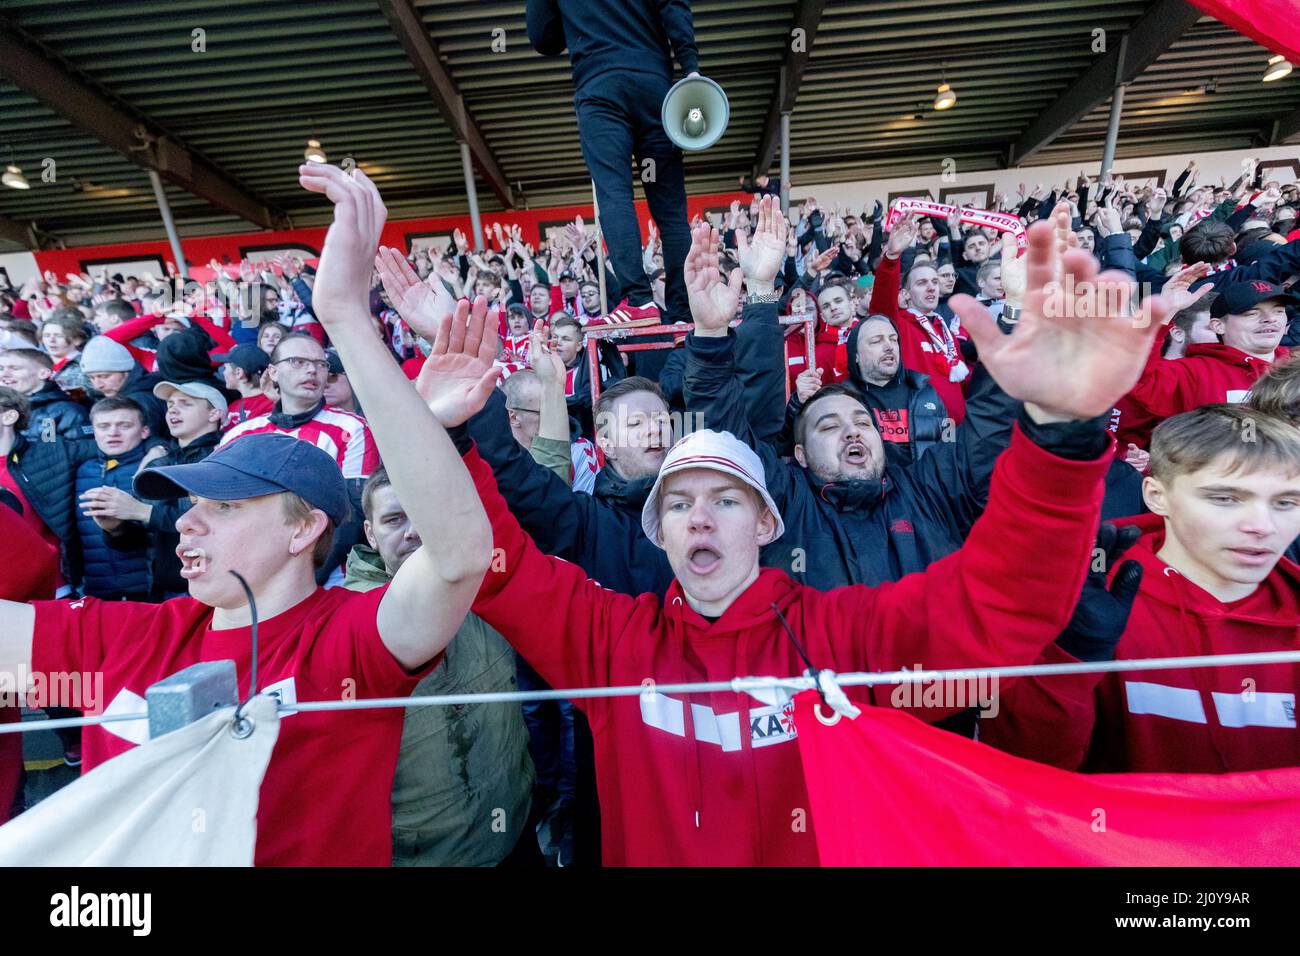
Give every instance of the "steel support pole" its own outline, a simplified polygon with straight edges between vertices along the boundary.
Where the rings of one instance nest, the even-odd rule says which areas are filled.
[[[1109,176],[1114,157],[1123,105],[1125,87],[1122,82],[1127,42],[1127,34],[1120,37],[1120,45],[1117,62],[1116,81],[1111,100],[1108,124],[1099,177],[1099,183],[1104,181]]]
[[[782,112],[781,117],[781,133],[780,198],[782,213],[788,217],[789,211],[790,162],[790,112]]]
[[[462,141],[460,148],[467,197],[474,241],[475,249],[482,253],[486,251],[483,230],[480,215],[471,154],[468,143]]]
[[[167,236],[171,248],[178,274],[183,279],[188,278],[187,268],[180,240],[176,230],[162,181],[157,171],[150,168],[148,173],[153,189]]]

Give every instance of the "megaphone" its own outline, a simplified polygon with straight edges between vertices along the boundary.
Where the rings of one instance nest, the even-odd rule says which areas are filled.
[[[661,120],[666,133],[672,142],[684,151],[701,151],[715,144],[725,131],[729,121],[729,103],[725,92],[714,80],[701,76],[684,78],[673,85],[665,97],[661,109]]]

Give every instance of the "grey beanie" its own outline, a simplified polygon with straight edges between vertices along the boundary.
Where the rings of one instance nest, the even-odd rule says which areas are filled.
[[[113,372],[129,372],[135,367],[135,361],[132,355],[124,346],[107,336],[99,335],[90,339],[84,347],[80,359],[81,370],[86,373]]]

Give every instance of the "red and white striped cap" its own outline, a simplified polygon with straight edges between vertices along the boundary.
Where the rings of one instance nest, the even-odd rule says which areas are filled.
[[[642,518],[643,529],[649,540],[658,547],[663,548],[661,529],[659,501],[662,486],[667,476],[680,471],[697,468],[709,469],[734,476],[755,490],[776,519],[776,532],[774,540],[784,533],[783,520],[766,487],[764,467],[758,455],[747,445],[728,432],[696,430],[679,439],[668,452],[649,495],[643,507]]]

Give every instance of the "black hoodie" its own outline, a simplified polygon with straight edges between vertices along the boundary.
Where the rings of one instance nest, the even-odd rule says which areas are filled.
[[[886,385],[876,385],[865,380],[858,362],[857,340],[864,323],[858,323],[851,331],[847,342],[848,370],[850,380],[862,393],[882,438],[887,460],[890,464],[906,465],[917,459],[944,437],[945,422],[949,421],[948,412],[926,374],[905,368],[900,357],[897,371]]]

